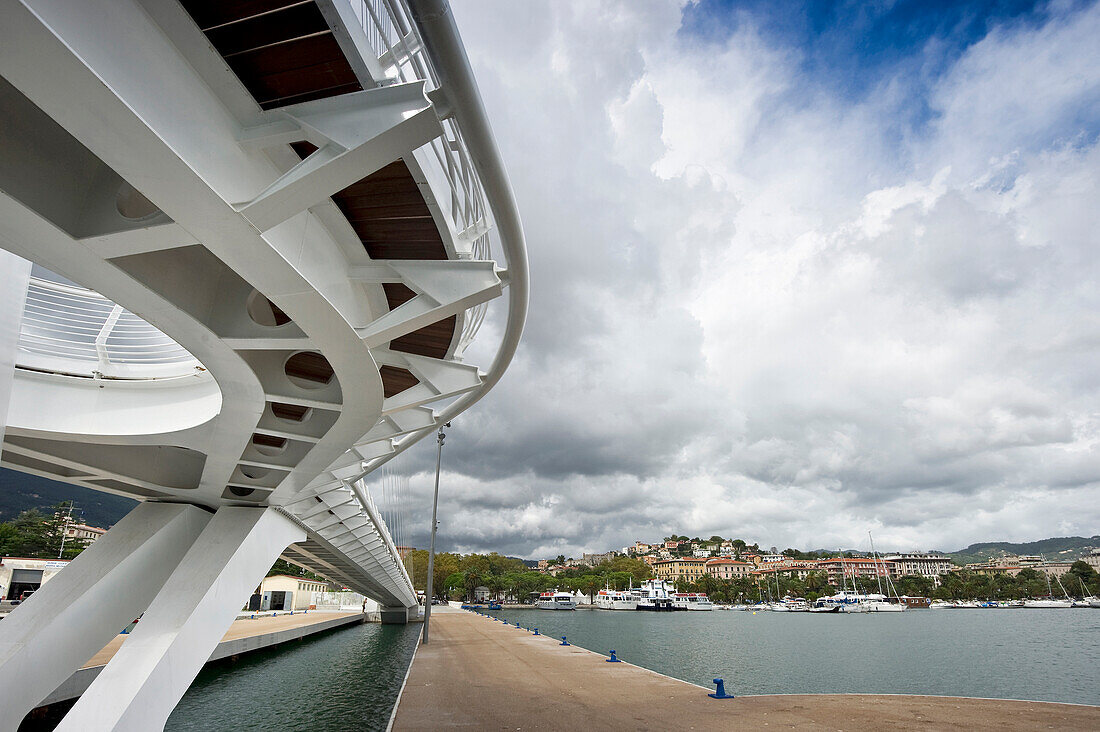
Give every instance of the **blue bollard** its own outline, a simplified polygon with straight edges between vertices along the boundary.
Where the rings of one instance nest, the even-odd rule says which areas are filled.
[[[735,698],[734,695],[726,694],[724,687],[724,680],[721,678],[716,678],[712,680],[716,685],[716,693],[712,693],[708,694],[709,697],[717,699],[731,699]]]
[[[566,636],[562,636],[562,642],[558,645],[565,646],[569,646],[570,644],[566,641]]]
[[[616,663],[621,662],[618,658],[617,660],[616,652],[613,648],[610,652],[610,658],[605,661],[610,662]]]
[[[538,628],[535,628],[533,632],[534,635],[539,635],[539,631]]]

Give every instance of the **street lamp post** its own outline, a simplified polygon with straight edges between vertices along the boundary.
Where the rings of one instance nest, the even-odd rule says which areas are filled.
[[[451,427],[449,422],[439,428],[437,438],[437,461],[433,501],[432,523],[430,540],[425,600],[425,610],[422,643],[427,644],[429,640],[429,627],[433,596],[434,560],[434,549],[437,526],[437,513],[442,449],[445,438],[444,427]]]

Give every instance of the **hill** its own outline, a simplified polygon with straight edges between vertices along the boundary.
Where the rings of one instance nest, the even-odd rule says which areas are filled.
[[[1023,543],[997,542],[986,542],[973,544],[961,550],[946,553],[956,563],[962,565],[969,563],[983,562],[1007,555],[1042,555],[1049,561],[1073,561],[1087,554],[1093,549],[1100,548],[1100,535],[1089,537],[1058,537]]]
[[[0,469],[0,521],[7,521],[16,517],[20,512],[34,508],[45,510],[59,502],[71,500],[75,502],[80,521],[90,525],[108,528],[119,520],[138,503],[131,499],[8,469]]]

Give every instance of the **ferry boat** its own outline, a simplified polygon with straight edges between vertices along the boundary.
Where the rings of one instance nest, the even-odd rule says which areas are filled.
[[[714,606],[705,593],[675,593],[672,600],[673,610],[702,611],[710,611],[714,609]]]
[[[632,593],[638,601],[636,610],[649,611],[670,611],[674,609],[672,596],[674,589],[666,580],[653,579],[644,581],[639,588],[634,589]]]
[[[606,589],[599,591],[595,598],[595,605],[597,609],[610,610],[637,610],[639,599],[630,592]]]
[[[539,609],[552,610],[576,610],[576,601],[570,593],[564,592],[545,592],[540,594],[539,598],[536,605]]]

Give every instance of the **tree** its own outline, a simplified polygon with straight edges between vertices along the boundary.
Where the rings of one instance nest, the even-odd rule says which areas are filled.
[[[85,547],[84,543],[78,540],[64,541],[65,531],[69,522],[71,503],[65,502],[54,505],[47,514],[34,509],[24,511],[11,521],[0,525],[0,555],[53,559],[70,559],[78,555]]]

